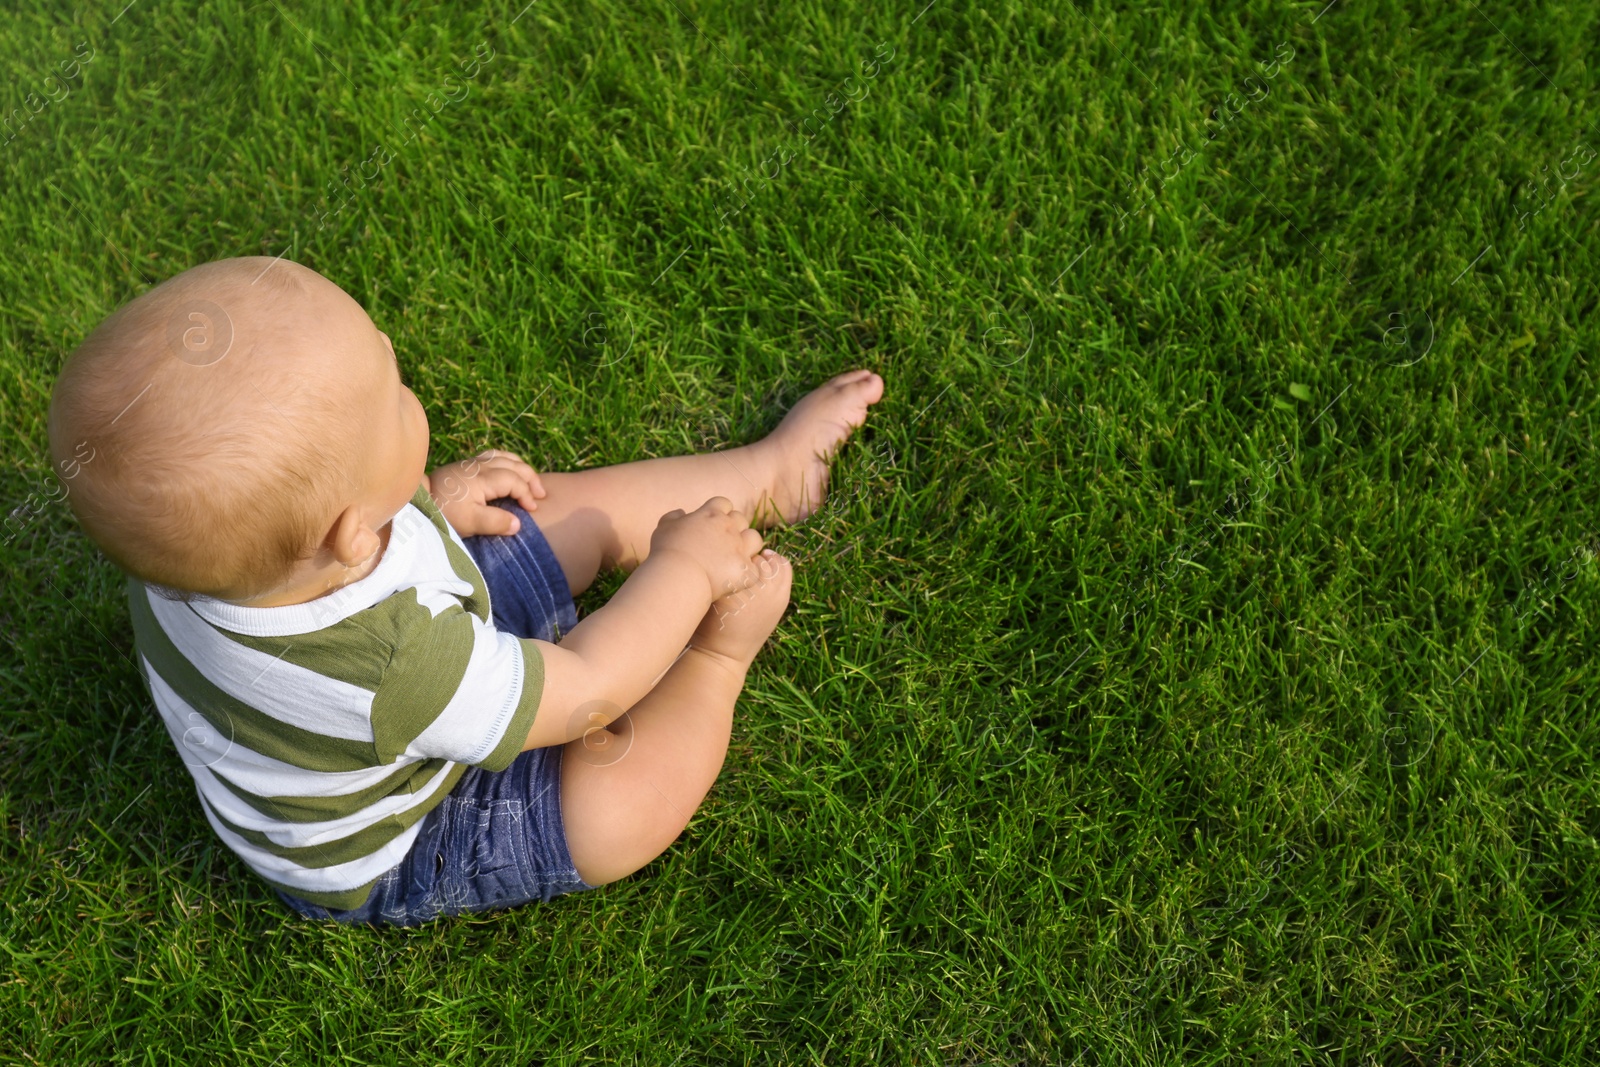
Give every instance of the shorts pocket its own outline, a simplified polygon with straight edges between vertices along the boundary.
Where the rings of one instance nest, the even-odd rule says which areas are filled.
[[[452,826],[452,833],[443,851],[444,867],[440,877],[442,907],[451,912],[474,911],[520,903],[527,899],[523,886],[524,877],[519,858],[522,852],[517,846],[517,835],[527,831],[521,822],[529,816],[513,802],[498,801],[485,808],[473,808],[471,818],[457,817]]]
[[[525,850],[521,846],[521,838],[532,829],[529,822],[533,815],[518,801],[501,801],[494,805],[474,855],[474,878],[481,906],[487,908],[513,906],[530,900],[527,883],[529,876],[524,860]]]

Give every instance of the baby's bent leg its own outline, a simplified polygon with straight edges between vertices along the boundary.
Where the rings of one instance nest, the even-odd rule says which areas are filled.
[[[687,649],[646,696],[607,728],[567,743],[562,754],[561,802],[569,849],[581,877],[592,886],[622,878],[650,862],[677,838],[717,777],[726,755],[734,707],[752,661],[778,623],[789,601],[793,572],[787,558],[773,554],[771,576],[737,597],[721,598],[706,615]]]
[[[601,570],[619,566],[631,571],[648,555],[650,539],[662,515],[675,509],[691,512],[716,495],[728,498],[740,512],[754,514],[772,477],[770,455],[752,445],[720,452],[660,458],[570,472],[541,472],[540,479],[547,493],[532,516],[561,565],[573,596],[587,588]]]
[[[592,886],[624,878],[656,858],[680,835],[722,768],[730,737],[733,709],[747,673],[742,665],[717,653],[690,647],[647,695],[610,726],[606,739],[597,735],[568,742],[562,754],[561,803],[569,850],[581,877]]]

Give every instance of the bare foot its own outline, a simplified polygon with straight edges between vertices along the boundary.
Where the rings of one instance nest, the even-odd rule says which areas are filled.
[[[690,642],[692,646],[727,659],[741,672],[748,667],[776,626],[789,602],[793,571],[787,558],[767,548],[756,562],[762,577],[754,586],[715,601],[700,624]]]
[[[826,496],[830,459],[856,428],[864,423],[869,406],[881,399],[884,391],[884,379],[868,369],[860,369],[840,374],[804,397],[766,438],[751,447],[765,458],[769,488],[761,495],[754,512],[757,528],[799,522],[817,511]]]

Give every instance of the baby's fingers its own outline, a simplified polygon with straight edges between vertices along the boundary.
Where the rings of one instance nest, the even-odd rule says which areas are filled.
[[[485,500],[493,500],[508,496],[513,498],[525,510],[531,512],[537,509],[537,504],[526,479],[517,471],[504,467],[487,469],[479,477],[479,482],[485,489]]]
[[[508,536],[518,533],[521,526],[519,519],[512,513],[502,508],[490,505],[479,505],[476,511],[476,524],[478,534]]]
[[[479,457],[489,461],[492,468],[507,469],[514,471],[520,475],[527,481],[534,496],[543,497],[547,495],[537,472],[519,456],[513,453],[501,450],[490,450]]]

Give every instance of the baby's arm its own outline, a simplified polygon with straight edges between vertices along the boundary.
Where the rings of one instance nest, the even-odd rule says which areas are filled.
[[[607,604],[582,620],[558,645],[535,641],[544,661],[544,688],[523,750],[567,743],[594,726],[607,724],[640,699],[683,650],[712,601],[704,569],[692,559],[679,553],[653,554],[640,565]]]
[[[567,743],[598,725],[608,724],[642,698],[684,649],[715,599],[752,586],[762,575],[754,560],[763,548],[760,534],[749,526],[749,517],[732,509],[731,501],[717,496],[691,514],[675,511],[663,517],[652,539],[650,553],[606,605],[585,618],[558,645],[535,641],[544,663],[544,688],[523,750]]]

